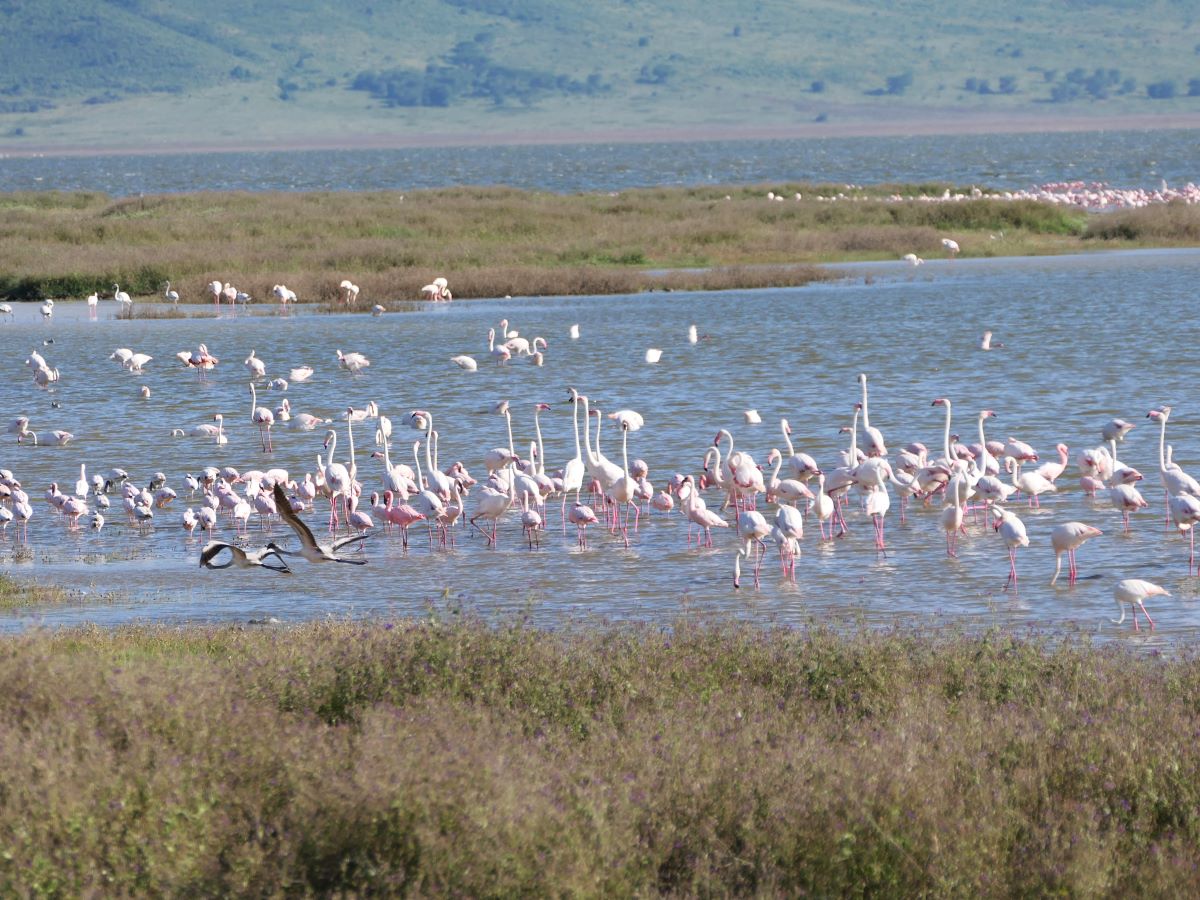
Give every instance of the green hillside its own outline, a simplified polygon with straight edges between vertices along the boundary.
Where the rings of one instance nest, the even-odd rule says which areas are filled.
[[[207,0],[202,4],[177,0],[0,0],[0,152],[42,147],[348,143],[396,138],[528,139],[584,131],[595,134],[690,129],[776,129],[857,122],[943,122],[949,128],[970,120],[1015,117],[1053,122],[1080,117],[1200,116],[1200,7],[1191,0],[1070,0],[1017,6],[972,0],[949,4],[923,0],[835,0],[736,2],[732,0],[632,0],[584,3],[578,0],[412,0],[403,4],[366,0]]]

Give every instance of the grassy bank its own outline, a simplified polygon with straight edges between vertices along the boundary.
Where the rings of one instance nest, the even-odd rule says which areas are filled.
[[[1193,207],[1163,208],[1100,216],[1031,201],[891,202],[889,194],[940,196],[946,185],[903,185],[851,191],[849,198],[830,203],[816,198],[841,192],[839,186],[773,185],[786,201],[768,201],[766,187],[632,190],[617,194],[557,195],[498,188],[366,193],[202,193],[115,199],[96,193],[29,193],[0,195],[0,294],[9,299],[81,298],[95,291],[109,297],[114,281],[137,298],[159,297],[168,278],[186,302],[205,302],[208,281],[228,281],[265,303],[275,282],[289,285],[303,302],[333,302],[343,278],[360,285],[359,306],[419,296],[420,288],[438,273],[448,277],[456,297],[604,293],[674,288],[762,287],[801,284],[825,276],[811,264],[859,259],[895,259],[909,252],[931,257],[942,255],[941,237],[953,236],[968,257],[1073,252],[1093,247],[1189,244],[1198,240],[1200,216]]]
[[[1166,660],[1083,646],[1052,647],[1000,636],[833,633],[683,625],[544,633],[516,625],[345,622],[270,629],[227,627],[101,629],[28,634],[0,642],[0,810],[0,884],[6,894],[262,895],[347,892],[482,895],[764,894],[990,896],[1021,894],[1188,894],[1200,880],[1200,756],[1195,739],[1200,698],[1200,662],[1190,657]]]

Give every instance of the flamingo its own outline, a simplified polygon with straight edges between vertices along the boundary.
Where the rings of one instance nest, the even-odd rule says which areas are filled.
[[[813,511],[817,517],[822,540],[832,539],[832,523],[830,523],[828,539],[825,532],[825,524],[833,517],[835,510],[835,502],[825,491],[825,474],[818,469],[817,476],[818,488],[813,501]]]
[[[1063,443],[1058,443],[1055,448],[1059,457],[1058,461],[1048,461],[1039,466],[1034,472],[1049,481],[1053,482],[1062,475],[1067,466],[1069,457],[1069,447]]]
[[[586,530],[587,526],[596,524],[598,520],[592,508],[576,500],[572,507],[567,514],[568,520],[577,527],[579,549],[587,549]]]
[[[223,289],[222,282],[215,280],[207,284],[206,288],[207,292],[213,296],[214,304],[219,307]]]
[[[483,485],[477,505],[475,515],[469,519],[469,523],[484,535],[490,546],[495,546],[497,541],[496,535],[499,518],[506,512],[515,500],[515,473],[510,471],[506,491],[502,492],[488,485]],[[490,534],[476,523],[479,518],[489,519],[492,523],[492,529]],[[510,470],[514,468],[514,463],[510,462],[509,466]]]
[[[628,459],[627,444],[628,433],[634,428],[629,417],[621,420],[622,436],[622,455],[623,463],[621,476],[613,482],[611,489],[613,499],[617,505],[615,515],[619,520],[621,506],[627,504],[625,517],[620,526],[626,549],[630,546],[627,531],[628,523],[628,507],[632,506],[635,516],[635,531],[637,527],[637,513],[638,509],[635,499],[637,491],[637,484],[630,472]]]
[[[404,546],[408,547],[408,528],[414,524],[425,520],[425,514],[414,506],[404,502],[400,497],[390,491],[384,491],[384,502],[389,511],[386,511],[387,521],[395,526],[400,526],[400,535]],[[391,503],[395,497],[396,503]]]
[[[1130,531],[1130,513],[1145,508],[1150,504],[1133,485],[1143,477],[1139,471],[1119,465],[1116,456],[1116,438],[1110,441],[1112,449],[1114,472],[1114,481],[1108,492],[1113,507],[1122,513],[1124,530],[1127,535]]]
[[[1119,418],[1114,418],[1103,425],[1101,431],[1103,441],[1108,442],[1112,440],[1123,441],[1126,436],[1135,426],[1131,423]]]
[[[1077,568],[1075,558],[1075,552],[1083,543],[1092,538],[1100,536],[1103,532],[1096,528],[1076,521],[1058,524],[1051,530],[1051,542],[1056,558],[1056,568],[1050,584],[1055,584],[1061,570],[1062,555],[1066,552],[1068,559],[1068,584],[1073,585],[1077,579]]]
[[[335,429],[328,429],[323,446],[328,452],[329,462],[324,467],[325,482],[330,492],[330,503],[331,507],[329,524],[330,530],[335,530],[338,522],[336,507],[336,501],[339,494],[343,499],[343,503],[347,500],[353,483],[350,472],[345,465],[334,461],[337,441],[337,434]]]
[[[418,490],[413,502],[413,506],[422,513],[429,527],[429,542],[432,549],[432,523],[445,512],[444,503],[439,493],[422,486],[425,481],[425,477],[422,470],[419,452],[421,442],[416,440],[413,444],[413,453],[416,466],[416,483]],[[431,479],[429,483],[431,487],[439,483],[432,480],[433,475],[446,479],[444,474],[431,468],[430,475]],[[426,441],[427,463],[429,450]],[[447,497],[449,493],[448,487],[446,491]]]
[[[795,507],[780,503],[777,509],[772,534],[776,539],[780,551],[781,567],[785,575],[795,581],[795,563],[804,532],[803,517]]]
[[[870,425],[869,420],[867,377],[865,373],[861,373],[858,377],[862,392],[862,415],[863,429],[866,439],[865,443],[868,456],[884,457],[888,455],[881,430]]]
[[[581,488],[585,471],[585,466],[580,443],[578,418],[579,414],[580,397],[576,389],[570,387],[568,391],[571,397],[573,417],[573,431],[575,443],[575,456],[569,460],[563,470],[562,489],[563,500],[562,511],[565,531],[566,511],[566,498],[571,491],[575,491],[575,500],[579,502],[579,492]]]
[[[244,362],[244,364],[252,378],[260,378],[264,376],[266,367],[264,361],[256,356],[256,351],[252,349],[249,356]]]
[[[1168,461],[1165,452],[1165,434],[1166,426],[1172,410],[1171,406],[1163,406],[1147,412],[1147,417],[1158,419],[1160,426],[1159,457],[1160,478],[1168,498],[1166,502],[1169,508],[1169,497],[1184,494],[1200,498],[1200,484],[1178,465]],[[1168,507],[1168,522],[1170,518],[1170,511]]]
[[[488,336],[488,349],[489,353],[497,365],[503,365],[511,358],[512,354],[508,347],[504,344],[496,344],[495,341],[496,334],[494,329],[489,329]]]
[[[738,550],[735,559],[734,588],[740,588],[740,561],[753,553],[755,557],[754,584],[757,589],[760,583],[760,571],[762,558],[765,553],[765,544],[763,539],[771,533],[771,527],[763,515],[755,510],[744,510],[738,515],[737,528],[739,539],[744,542],[744,546]]]
[[[128,306],[133,301],[127,292],[120,290],[119,284],[114,283],[112,288],[114,293],[114,300],[124,305]]]
[[[776,498],[789,503],[795,503],[803,499],[809,501],[813,499],[812,491],[800,481],[795,479],[779,479],[778,475],[782,464],[782,454],[777,448],[771,450],[767,459],[768,466],[774,461],[775,465],[770,479],[766,481],[768,499]]]
[[[805,482],[810,480],[820,470],[815,461],[808,453],[797,453],[794,449],[791,439],[792,430],[787,419],[781,419],[780,423],[782,434],[788,450],[787,463],[795,479]]]
[[[1149,615],[1144,605],[1146,599],[1156,596],[1172,596],[1169,592],[1161,586],[1141,579],[1125,579],[1118,582],[1114,587],[1114,599],[1121,611],[1120,619],[1110,620],[1115,624],[1122,624],[1125,618],[1125,605],[1129,605],[1131,609],[1135,631],[1140,630],[1137,620],[1137,609],[1140,608],[1153,630],[1154,622]]]
[[[715,527],[728,528],[730,524],[718,514],[708,509],[696,490],[692,477],[688,475],[683,478],[679,491],[681,503],[681,509],[689,520],[689,528],[687,541],[690,546],[691,525],[695,524],[701,528],[705,546],[712,547],[711,529]],[[700,547],[700,536],[696,544]]]
[[[361,374],[362,370],[370,366],[370,360],[364,355],[357,352],[353,352],[345,354],[339,349],[336,352],[340,366],[355,375]]]
[[[964,507],[966,499],[965,490],[966,486],[964,481],[956,481],[952,485],[953,489],[947,488],[947,495],[948,503],[943,507],[940,517],[940,523],[945,533],[946,539],[946,552],[948,557],[957,557],[957,537],[963,525],[964,515]]]
[[[171,283],[169,280],[165,282],[164,295],[165,300],[177,306],[180,298],[179,293],[171,288]]]
[[[475,359],[468,355],[458,355],[451,358],[451,361],[461,369],[473,372],[477,370],[478,365]]]
[[[944,238],[940,240],[942,245],[948,253],[952,260],[960,251],[960,247],[958,243],[952,239],[948,238]]]
[[[1017,548],[1029,546],[1029,541],[1024,523],[1014,514],[1002,507],[993,506],[992,511],[996,518],[994,527],[1004,541],[1007,547],[1010,561],[1010,572],[1005,584],[1005,591],[1011,585],[1016,591],[1017,581],[1017,575],[1015,562]]]
[[[1040,494],[1057,490],[1056,484],[1036,472],[1022,472],[1020,461],[1010,456],[1006,458],[1006,471],[1012,474],[1012,484],[1017,490],[1022,491],[1028,495],[1030,508],[1040,507]]]
[[[340,292],[344,297],[344,301],[348,307],[356,301],[360,290],[358,286],[347,279],[343,279],[338,287]]]
[[[271,440],[271,428],[274,423],[275,416],[269,408],[257,405],[256,388],[252,381],[249,385],[252,399],[251,418],[253,423],[258,426],[263,452],[272,452],[273,448]]]

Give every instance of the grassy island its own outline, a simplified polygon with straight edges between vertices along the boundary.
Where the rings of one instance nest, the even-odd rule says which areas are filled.
[[[936,184],[853,187],[788,183],[771,189],[761,186],[629,190],[611,194],[560,195],[501,188],[461,188],[410,192],[278,193],[191,193],[115,199],[97,192],[0,194],[0,295],[9,300],[81,299],[94,291],[108,297],[115,282],[138,299],[161,299],[168,278],[185,303],[207,303],[206,283],[231,282],[260,302],[270,302],[271,286],[283,282],[304,302],[335,304],[343,278],[360,285],[358,307],[420,297],[420,288],[436,275],[446,275],[456,298],[620,293],[662,289],[722,289],[796,285],[829,276],[817,263],[944,255],[941,238],[953,237],[966,257],[1067,253],[1101,248],[1193,245],[1200,241],[1200,211],[1181,203],[1099,214],[1032,200],[971,199],[937,203],[951,186]]]

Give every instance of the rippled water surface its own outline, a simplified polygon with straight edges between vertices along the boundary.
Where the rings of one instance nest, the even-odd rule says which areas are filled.
[[[91,322],[81,304],[60,303],[50,323],[28,304],[0,328],[6,353],[0,403],[10,414],[24,413],[43,436],[60,427],[77,435],[69,446],[19,447],[5,435],[0,465],[13,469],[35,500],[27,549],[10,534],[0,539],[0,560],[20,575],[85,589],[83,601],[49,611],[4,613],[1,624],[323,617],[375,613],[413,614],[459,606],[488,616],[526,614],[543,624],[590,616],[670,621],[687,610],[768,622],[800,622],[849,610],[876,624],[900,619],[1091,632],[1117,612],[1111,589],[1118,578],[1141,577],[1165,584],[1174,596],[1154,602],[1155,643],[1189,640],[1200,620],[1184,542],[1164,530],[1155,427],[1144,416],[1151,405],[1175,405],[1169,438],[1185,468],[1200,465],[1192,358],[1200,328],[1192,311],[1200,252],[1168,251],[1047,259],[934,261],[914,271],[897,262],[848,267],[845,281],[796,289],[458,302],[372,317],[309,314],[117,321],[110,306]],[[399,426],[400,415],[417,406],[434,412],[442,465],[459,458],[480,478],[484,451],[507,443],[503,418],[485,413],[497,400],[511,399],[518,448],[527,453],[535,402],[552,403],[542,422],[551,470],[574,454],[567,386],[577,386],[609,411],[628,406],[644,414],[646,427],[630,436],[630,455],[646,459],[659,486],[672,471],[698,473],[703,452],[723,426],[762,463],[780,442],[779,417],[789,418],[797,447],[832,469],[858,395],[857,373],[869,373],[871,418],[894,448],[916,439],[940,448],[944,418],[933,397],[953,399],[956,431],[973,440],[975,412],[991,407],[990,437],[1019,436],[1049,458],[1059,440],[1071,446],[1072,465],[1040,512],[1021,509],[1033,546],[1019,553],[1020,595],[1002,592],[1008,559],[1000,538],[978,524],[961,541],[959,559],[946,559],[936,503],[899,523],[897,503],[887,518],[887,555],[873,548],[870,524],[854,502],[847,538],[822,544],[811,527],[793,585],[781,578],[773,548],[763,567],[762,588],[732,589],[734,536],[719,531],[714,550],[688,548],[681,516],[645,515],[630,548],[597,528],[583,553],[552,510],[541,550],[527,550],[513,516],[501,524],[499,549],[487,549],[479,535],[458,531],[457,550],[432,550],[417,529],[407,552],[396,537],[378,533],[367,542],[367,566],[310,565],[296,559],[294,575],[198,569],[199,538],[188,538],[178,525],[185,475],[211,463],[245,469],[283,466],[294,475],[314,469],[323,434],[275,430],[275,453],[260,453],[242,360],[253,350],[267,362],[269,378],[305,362],[317,369],[313,380],[286,391],[294,409],[330,417],[373,399],[396,424],[392,461],[410,461],[414,432]],[[182,496],[146,534],[123,523],[116,501],[102,532],[70,532],[42,498],[50,481],[73,486],[82,462],[91,474],[122,465],[139,484],[161,469]],[[1087,500],[1077,487],[1076,452],[1099,443],[1099,426],[1116,414],[1139,424],[1122,447],[1122,460],[1147,474],[1142,487],[1151,504],[1126,536],[1107,500]],[[1106,531],[1079,551],[1082,581],[1051,589],[1050,526],[1077,518]],[[543,369],[521,360],[499,369],[487,362],[487,330],[505,316],[524,336],[544,335],[549,344]],[[178,364],[173,354],[205,341],[222,362],[207,384]],[[210,420],[217,411],[226,415],[231,442],[225,447],[169,432]],[[36,388],[22,360],[35,347],[63,371],[51,392]],[[378,488],[381,468],[367,455],[374,427],[356,428],[359,472],[369,491]],[[154,355],[143,375],[127,373],[106,357],[118,346]],[[361,378],[337,369],[335,349],[364,351],[374,362]],[[477,356],[479,372],[462,372],[448,361],[459,352]],[[610,422],[602,437],[605,454],[619,461],[620,444]],[[975,347],[985,327],[1005,346],[986,354]],[[703,339],[693,347],[686,342],[688,324],[696,323]],[[642,362],[648,347],[663,349],[658,366]],[[764,424],[747,426],[742,411],[759,410]],[[344,458],[347,435],[342,422],[337,454]]]
[[[1136,131],[687,142],[668,144],[590,144],[366,150],[4,158],[0,167],[0,191],[52,189],[101,191],[114,195],[205,190],[405,190],[463,185],[501,185],[558,192],[608,191],[638,187],[800,181],[871,184],[933,181],[1018,189],[1058,180],[1102,181],[1121,187],[1157,188],[1162,178],[1174,185],[1196,180],[1200,132],[1193,130]]]

